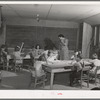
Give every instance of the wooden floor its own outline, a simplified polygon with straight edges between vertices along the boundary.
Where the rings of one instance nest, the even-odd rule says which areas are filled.
[[[10,89],[14,90],[12,89],[19,90],[24,90],[22,89],[27,90],[50,90],[50,83],[49,79],[47,80],[46,85],[44,88],[41,86],[37,86],[37,88],[35,89],[33,88],[34,84],[33,82],[30,87],[29,85],[31,80],[30,76],[31,78],[31,74],[26,70],[24,70],[20,72],[6,71],[2,71],[2,80],[0,84],[0,88],[1,90],[5,90],[6,88],[6,90]],[[73,87],[69,86],[69,74],[67,73],[62,73],[60,74],[56,74],[55,77],[53,88],[53,90],[89,90],[93,88],[99,86],[100,86],[99,82],[97,85],[98,86],[95,86],[93,82],[91,83],[90,84],[88,89],[87,87],[87,85],[84,81],[83,84],[83,88],[81,89],[79,85],[77,85]],[[50,77],[49,73],[48,76],[49,77]]]

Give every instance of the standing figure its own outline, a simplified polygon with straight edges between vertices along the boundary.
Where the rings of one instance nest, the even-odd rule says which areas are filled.
[[[69,58],[68,43],[68,39],[67,39],[61,34],[59,35],[58,36],[60,40],[60,45],[59,50],[60,60],[68,60]]]
[[[3,65],[3,70],[5,66],[6,68],[7,64],[7,49],[6,45],[2,45],[0,49],[0,61]]]

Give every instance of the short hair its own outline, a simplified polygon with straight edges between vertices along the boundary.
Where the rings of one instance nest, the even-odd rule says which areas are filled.
[[[93,59],[97,59],[98,57],[98,56],[95,52],[92,56]]]
[[[2,44],[0,48],[0,50],[3,49],[7,52],[8,52],[8,49],[6,45],[4,44]]]
[[[78,53],[77,58],[82,59],[82,55],[80,53],[79,55]]]
[[[3,44],[2,43],[1,48],[6,48],[6,46],[7,45]]]
[[[41,48],[39,44],[38,43],[35,47],[36,50],[37,48],[38,45],[40,49]]]
[[[19,51],[20,49],[19,45],[18,47],[17,45],[14,49],[15,51]]]
[[[58,37],[64,37],[64,35],[63,34],[59,34]]]

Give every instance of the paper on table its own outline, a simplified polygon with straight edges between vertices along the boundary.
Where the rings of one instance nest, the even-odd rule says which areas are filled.
[[[48,62],[49,67],[59,67],[72,66],[74,62],[73,60],[62,60],[64,61],[58,60],[54,60],[56,61]]]

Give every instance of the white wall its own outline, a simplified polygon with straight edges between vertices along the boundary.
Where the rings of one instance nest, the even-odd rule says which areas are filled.
[[[6,24],[9,25],[20,25],[33,26],[38,26],[51,27],[57,27],[70,28],[76,28],[80,27],[78,26],[79,24],[74,22],[62,21],[46,20],[40,20],[38,23],[36,20],[32,19],[19,18],[15,19],[17,18],[10,19],[12,18],[8,18],[7,20],[6,18]]]
[[[90,47],[90,43],[92,35],[92,29],[91,25],[87,24],[88,23],[83,23],[83,34],[82,47],[82,53],[84,58],[88,58],[89,56]]]

